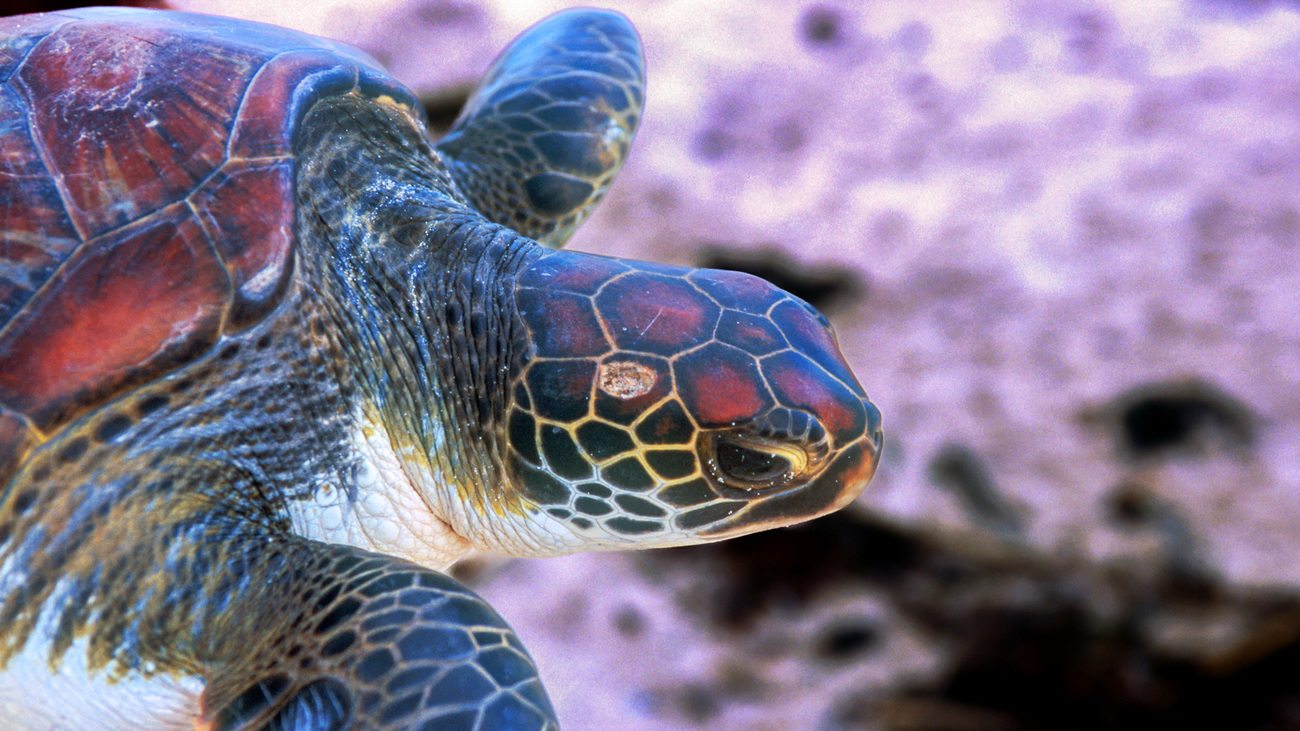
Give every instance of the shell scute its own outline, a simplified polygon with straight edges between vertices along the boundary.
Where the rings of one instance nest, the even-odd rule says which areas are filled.
[[[0,18],[0,83],[7,82],[15,69],[42,38],[61,25],[73,20],[61,14],[43,14],[41,15],[25,15]]]
[[[94,242],[80,249],[8,327],[0,345],[0,402],[28,415],[41,428],[57,424],[88,405],[97,403],[121,388],[143,382],[186,361],[215,342],[231,287],[227,272],[213,254],[200,227],[181,203]]]
[[[59,191],[53,178],[49,176],[25,122],[26,110],[16,91],[7,86],[0,86],[0,201],[4,201],[0,208],[0,323],[8,321],[30,298],[35,291],[80,242],[75,228],[64,210]]]
[[[291,279],[296,238],[293,143],[294,127],[317,100],[335,94],[361,94],[421,116],[412,94],[390,80],[366,54],[343,45],[270,26],[212,17],[118,9],[94,9],[0,20],[0,352],[0,403],[45,431],[133,386],[156,379],[201,356],[220,334],[250,326],[276,308]]]
[[[84,238],[94,238],[184,197],[224,162],[227,137],[251,70],[262,64],[266,55],[219,45],[195,47],[193,40],[146,26],[127,33],[109,23],[73,23],[62,26],[38,43],[13,77],[25,98],[34,136],[64,194],[72,220]]]
[[[190,199],[203,227],[230,273],[235,295],[226,329],[233,330],[258,320],[278,302],[289,279],[294,240],[294,216],[293,201],[285,192],[292,189],[293,175],[291,160],[286,159],[267,163],[245,164],[229,164],[212,177]],[[248,201],[257,201],[260,205],[250,206]]]
[[[303,103],[306,98],[344,94],[357,87],[357,72],[354,66],[338,64],[338,58],[324,51],[311,49],[285,52],[259,70],[249,85],[243,106],[231,135],[230,152],[232,156],[246,158],[284,156],[291,154],[291,134],[310,105]]]

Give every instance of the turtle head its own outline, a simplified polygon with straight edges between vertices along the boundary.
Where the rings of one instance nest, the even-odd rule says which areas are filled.
[[[528,355],[517,360],[499,434],[507,490],[521,497],[528,533],[546,532],[538,542],[561,551],[675,545],[714,540],[807,520],[843,507],[862,491],[873,474],[881,444],[880,417],[842,357],[827,320],[805,302],[756,277],[736,272],[670,267],[557,250],[543,255],[514,278],[513,296]]]

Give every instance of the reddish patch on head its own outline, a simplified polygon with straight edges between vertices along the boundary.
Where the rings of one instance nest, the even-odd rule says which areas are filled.
[[[519,286],[540,288],[586,295],[591,295],[612,278],[629,270],[627,264],[617,259],[576,252],[563,251],[546,254],[521,275],[518,281]]]
[[[814,360],[826,371],[851,387],[858,387],[855,376],[845,361],[831,332],[821,318],[801,303],[791,300],[772,308],[771,319],[784,333],[792,348]]]
[[[710,428],[728,426],[754,418],[770,409],[773,402],[753,358],[740,350],[718,344],[713,344],[683,356],[674,362],[674,372],[680,397],[687,410],[701,426]]]
[[[236,292],[236,302],[228,330],[257,320],[276,304],[289,278],[294,241],[293,174],[290,161],[283,161],[247,167],[228,166],[210,179],[191,199],[199,215],[199,219],[231,274]]]
[[[763,355],[786,347],[786,342],[781,332],[767,319],[733,310],[725,310],[722,315],[717,332],[717,338],[720,342],[736,346],[754,355]]]
[[[538,356],[545,358],[588,357],[601,355],[611,348],[597,319],[591,300],[584,296],[547,290],[526,288],[517,291],[516,300],[520,315],[530,328]]]
[[[760,315],[765,314],[772,304],[789,296],[765,280],[746,273],[722,270],[701,269],[692,271],[689,276],[689,280],[724,307]]]
[[[684,280],[657,274],[635,272],[619,278],[604,288],[596,298],[596,303],[619,348],[668,356],[702,343],[711,338],[719,313],[717,306]]]
[[[866,414],[860,398],[837,381],[829,377],[821,368],[804,356],[794,353],[786,352],[764,359],[762,369],[779,403],[788,407],[804,410],[814,415],[833,437],[836,446],[860,438],[865,430]]]
[[[228,276],[209,248],[199,227],[184,206],[176,205],[134,226],[84,246],[11,325],[0,345],[0,401],[28,415],[41,429],[56,424],[79,408],[99,402],[126,385],[153,379],[194,357],[195,352],[215,342],[223,310],[231,295]]]

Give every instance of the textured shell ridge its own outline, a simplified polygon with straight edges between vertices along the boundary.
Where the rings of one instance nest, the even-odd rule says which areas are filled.
[[[214,274],[183,285],[201,311],[223,311],[213,332],[198,310],[178,308],[173,300],[103,300],[123,318],[137,310],[162,323],[152,341],[160,353],[178,340],[213,342],[218,333],[240,330],[271,312],[291,277],[295,239],[292,136],[307,111],[319,98],[356,93],[397,109],[413,124],[423,124],[423,111],[408,90],[394,84],[370,56],[341,44],[268,26],[205,16],[101,8],[1,23],[18,29],[0,59],[7,79],[0,93],[0,111],[12,111],[14,122],[0,130],[7,163],[27,166],[0,184],[11,205],[0,216],[7,242],[0,265],[0,360],[11,376],[0,375],[0,402],[24,412],[22,394],[38,366],[58,371],[57,349],[47,351],[42,365],[23,358],[41,350],[30,338],[101,329],[106,319],[80,315],[93,300],[96,284],[124,272],[113,251],[131,252],[143,283],[180,274],[149,271],[163,252],[186,250],[189,261]],[[77,376],[38,395],[47,413],[36,422],[47,429],[127,384],[150,379],[185,362],[174,358],[151,361],[142,350],[94,365],[97,353],[68,344],[63,351],[83,365],[70,368]],[[193,55],[186,77],[176,77],[180,54]],[[134,367],[137,375],[121,381],[112,373]],[[58,303],[75,290],[78,307]],[[131,32],[114,33],[117,23],[130,23]],[[205,348],[182,347],[193,358]],[[66,52],[77,38],[78,55]]]

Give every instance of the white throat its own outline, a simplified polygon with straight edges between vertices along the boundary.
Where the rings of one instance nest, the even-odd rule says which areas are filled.
[[[430,494],[436,477],[419,466],[426,461],[414,455],[398,454],[408,448],[395,446],[386,429],[363,411],[358,416],[352,442],[359,464],[353,485],[328,484],[318,489],[314,499],[292,504],[291,515],[294,533],[327,543],[350,545],[366,550],[394,555],[432,569],[444,569],[471,549],[471,544],[438,515],[424,496]]]

